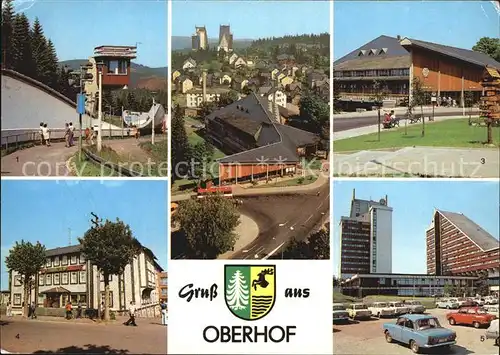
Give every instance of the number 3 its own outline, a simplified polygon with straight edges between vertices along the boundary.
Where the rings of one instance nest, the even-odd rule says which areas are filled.
[[[480,162],[481,160],[481,164],[485,164],[485,158],[481,158]]]

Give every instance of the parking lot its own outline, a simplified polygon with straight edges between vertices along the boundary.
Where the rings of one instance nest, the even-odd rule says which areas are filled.
[[[408,346],[396,343],[386,343],[382,326],[386,322],[396,322],[395,318],[382,319],[372,318],[371,320],[350,322],[349,324],[333,324],[333,332],[334,354],[385,354],[387,355],[408,354],[412,353]],[[499,349],[494,344],[494,339],[489,339],[484,342],[480,342],[480,336],[483,335],[486,329],[477,329],[467,326],[452,326],[448,324],[445,316],[448,311],[440,309],[434,309],[427,312],[438,318],[442,326],[455,330],[457,334],[457,344],[451,347],[451,352],[435,351],[435,353],[443,354],[447,353],[464,355],[467,354],[482,354],[480,355],[498,354]]]

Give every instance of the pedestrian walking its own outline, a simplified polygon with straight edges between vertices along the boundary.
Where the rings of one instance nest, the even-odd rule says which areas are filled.
[[[80,301],[79,300],[77,307],[77,317],[75,318],[80,319],[82,315],[82,305]]]
[[[68,301],[68,302],[65,307],[66,311],[66,318],[67,320],[71,319],[73,315],[72,312],[72,306],[71,302]]]
[[[36,319],[37,318],[36,313],[36,306],[35,302],[32,302],[31,307],[31,317],[32,319]]]
[[[74,145],[74,127],[72,123],[72,122],[69,123],[70,135],[70,143],[69,141],[70,147]]]
[[[167,305],[165,301],[163,300],[161,300],[160,307],[161,309],[162,325],[167,325]]]
[[[135,321],[135,316],[136,308],[134,304],[134,302],[130,302],[129,311],[129,319],[123,324],[127,326],[131,325],[136,326],[137,326],[136,322]]]
[[[42,129],[42,133],[45,143],[47,147],[50,147],[50,130],[48,129],[48,125],[45,123]]]
[[[7,305],[6,313],[7,317],[11,317],[13,316],[12,313],[12,306],[10,302],[8,302]]]
[[[70,131],[69,125],[67,122],[65,125],[65,136],[64,134],[65,142],[65,147],[68,148],[70,147],[70,136],[71,132]]]

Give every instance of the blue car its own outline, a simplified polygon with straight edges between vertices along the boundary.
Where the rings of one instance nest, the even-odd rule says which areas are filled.
[[[420,349],[448,348],[452,345],[456,344],[456,333],[452,330],[442,327],[436,317],[430,315],[412,314],[406,314],[399,317],[395,323],[384,323],[383,327],[386,340],[388,343],[397,342],[409,345],[411,350],[415,353],[419,353]]]

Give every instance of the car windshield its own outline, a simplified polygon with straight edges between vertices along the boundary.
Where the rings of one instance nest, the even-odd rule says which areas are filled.
[[[367,309],[367,306],[365,305],[354,305],[354,309]]]
[[[448,300],[451,302],[456,302],[459,300],[455,298],[453,298]]]
[[[374,307],[386,307],[388,306],[387,303],[378,303],[374,304]]]
[[[397,302],[399,303],[393,303],[393,306],[396,307],[404,307],[404,305],[405,304],[401,303]]]
[[[341,311],[345,310],[345,307],[341,305],[334,305],[333,308],[334,311]]]
[[[414,305],[420,305],[422,304],[418,301],[410,301],[409,304]]]
[[[420,319],[416,321],[416,325],[418,330],[432,329],[435,328],[441,328],[441,326],[437,318],[427,318],[423,319]]]

